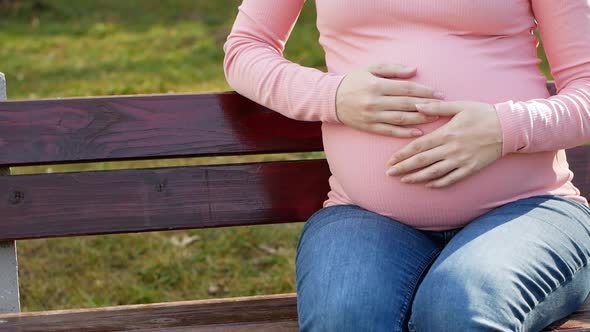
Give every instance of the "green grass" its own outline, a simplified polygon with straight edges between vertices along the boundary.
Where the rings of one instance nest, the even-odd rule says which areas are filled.
[[[18,243],[21,274],[23,308],[27,310],[38,310],[52,308],[87,307],[135,303],[144,303],[225,296],[264,294],[294,291],[294,247],[301,224],[290,224],[279,227],[248,227],[125,235],[27,241]],[[196,236],[201,238],[185,247],[173,244],[172,239],[176,236]]]
[[[26,10],[0,14],[0,30],[2,69],[7,76],[10,98],[26,98],[126,94],[206,91],[228,90],[221,67],[223,56],[221,47],[233,22],[240,1],[222,0],[206,1],[168,0],[124,1],[112,0],[90,1],[49,0],[50,8],[36,15]],[[317,45],[317,33],[314,28],[313,8],[307,7],[298,30],[289,46],[288,54],[293,60],[312,66],[323,65],[322,52]]]
[[[12,11],[0,11],[1,71],[6,74],[9,99],[98,95],[220,91],[230,90],[224,79],[222,67],[222,45],[234,19],[240,1],[220,0],[210,1],[168,0],[119,1],[115,0],[89,1],[50,0],[50,8],[37,12],[32,11],[27,5]],[[294,251],[301,224],[296,224],[168,232],[24,241],[18,243],[22,306],[24,311],[140,303],[287,292],[294,292]],[[313,8],[307,5],[287,49],[287,57],[305,65],[323,67],[323,53],[317,44]],[[14,174],[49,171],[96,170],[114,168],[167,166],[222,162],[228,160],[210,160],[187,159],[183,160],[55,166],[49,168],[29,167],[13,168]],[[175,245],[170,241],[173,237],[198,235],[200,239],[185,247]],[[277,157],[283,159],[307,157],[290,155]],[[255,159],[259,160],[272,158],[264,155]]]
[[[22,0],[20,7],[0,10],[0,70],[6,74],[9,99],[98,95],[218,91],[229,90],[222,72],[222,46],[237,11],[239,0],[77,0],[50,0],[47,8],[31,8],[29,0]],[[295,246],[302,224],[282,225],[199,230],[25,241],[18,242],[22,305],[24,311],[140,303],[287,292],[294,291],[294,264]],[[304,65],[324,68],[323,53],[317,43],[313,2],[309,0],[287,47],[286,57]],[[14,174],[137,167],[146,167],[201,164],[204,160],[185,160],[54,166],[47,168],[24,167],[12,169]],[[198,240],[184,247],[173,244],[173,237],[199,236]],[[322,156],[314,155],[279,156],[283,159]]]

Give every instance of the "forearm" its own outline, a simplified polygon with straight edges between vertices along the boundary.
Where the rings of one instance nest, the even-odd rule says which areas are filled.
[[[316,69],[304,67],[286,60],[283,56],[284,45],[301,8],[302,2],[290,0],[278,5],[272,1],[244,1],[237,19],[224,47],[225,52],[224,67],[227,81],[237,92],[263,105],[294,119],[310,121],[339,122],[336,115],[336,91],[344,76],[322,72]]]
[[[525,102],[516,102],[512,101],[501,103],[495,105],[503,133],[503,155],[511,153],[529,153],[545,151],[550,151],[569,148],[590,142],[590,78],[585,79],[578,79],[562,90],[555,96],[545,99],[538,99]]]
[[[588,38],[590,34],[590,3],[585,0],[554,1],[550,0],[531,0],[532,6],[550,66],[552,75],[555,80],[558,92],[556,96],[550,98],[516,102],[510,101],[495,105],[502,129],[503,137],[503,155],[518,152],[523,153],[558,150],[573,147],[590,141],[590,42]]]

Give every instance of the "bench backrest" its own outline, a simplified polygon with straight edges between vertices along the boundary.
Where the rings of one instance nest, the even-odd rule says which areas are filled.
[[[329,170],[324,160],[300,160],[224,165],[202,165],[166,168],[121,170],[10,176],[0,177],[0,216],[0,240],[163,230],[303,221],[321,206],[328,190]],[[0,167],[105,161],[321,151],[322,147],[320,124],[292,120],[256,104],[234,93],[87,98],[0,102]],[[570,165],[577,175],[574,182],[585,193],[590,193],[590,150],[584,146],[567,151]]]
[[[0,177],[0,215],[0,240],[24,239],[63,236],[192,228],[302,221],[320,207],[327,191],[328,168],[324,160],[305,160],[228,165],[207,165],[165,168],[9,176]],[[169,95],[0,102],[0,167],[7,166],[125,160],[320,151],[322,147],[319,124],[293,121],[260,106],[234,93],[201,95]]]

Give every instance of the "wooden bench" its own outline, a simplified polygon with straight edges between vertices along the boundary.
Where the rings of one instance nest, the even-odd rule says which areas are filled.
[[[328,189],[329,170],[325,160],[278,161],[242,164],[210,165],[150,169],[139,169],[9,176],[9,166],[127,160],[322,151],[320,124],[293,121],[233,93],[196,95],[165,95],[0,102],[0,212],[0,265],[0,311],[0,331],[215,331],[297,331],[296,295],[289,294],[109,307],[105,308],[19,313],[17,273],[14,240],[55,237],[293,222],[302,222],[321,206]],[[580,147],[568,151],[569,161],[576,174],[575,183],[586,193],[590,193],[590,147]],[[554,330],[590,331],[590,306],[586,306],[566,321],[555,325]]]

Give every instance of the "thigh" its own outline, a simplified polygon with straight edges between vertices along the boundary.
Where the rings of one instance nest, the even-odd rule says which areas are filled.
[[[405,323],[407,314],[418,281],[440,250],[435,243],[418,231],[393,220],[352,205],[345,205],[324,208],[311,217],[304,226],[298,244],[296,262],[296,282],[298,298],[298,312],[301,331],[401,331]]]
[[[419,287],[413,304],[410,328],[417,331],[430,331],[435,325],[439,331],[469,330],[478,331],[539,331],[552,322],[566,316],[574,311],[583,303],[590,291],[590,272],[587,264],[590,256],[590,210],[578,203],[554,196],[540,196],[514,202],[494,210],[472,222],[457,234],[442,251]]]

